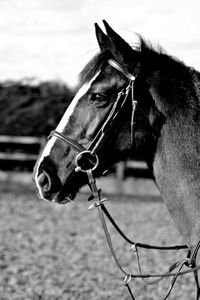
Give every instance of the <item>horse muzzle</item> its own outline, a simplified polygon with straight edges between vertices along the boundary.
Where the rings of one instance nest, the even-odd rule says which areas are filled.
[[[60,181],[53,179],[52,173],[51,175],[47,170],[41,169],[39,171],[34,174],[34,178],[33,179],[38,190],[39,196],[41,199],[50,201],[54,201],[56,194],[59,192],[60,184],[57,183]],[[55,175],[54,176],[55,178]]]
[[[77,165],[73,164],[68,169],[63,166],[62,175],[59,175],[53,163],[50,159],[46,157],[39,165],[36,164],[33,176],[33,180],[36,186],[38,193],[40,199],[55,202],[59,204],[66,204],[74,200],[78,191],[83,185],[87,183],[87,176],[82,172],[76,172],[75,169]]]

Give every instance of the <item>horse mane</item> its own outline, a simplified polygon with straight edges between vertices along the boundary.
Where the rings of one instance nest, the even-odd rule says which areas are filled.
[[[79,76],[79,81],[81,85],[82,85],[90,81],[101,68],[106,64],[109,59],[114,58],[109,50],[109,48],[105,47],[105,49],[98,53],[88,62],[80,73]],[[138,37],[139,43],[138,41],[133,43],[132,48],[137,51],[141,51],[141,46],[142,44],[147,45],[147,43],[145,43],[143,38],[139,35],[137,35]]]
[[[135,43],[135,41],[132,45],[133,50],[138,51],[136,52],[141,52],[142,59],[146,60],[145,61],[146,68],[148,68],[148,65],[154,63],[154,66],[158,63],[164,66],[164,63],[166,66],[174,64],[173,65],[173,69],[187,68],[184,63],[179,60],[176,58],[167,54],[165,50],[159,45],[155,46],[153,46],[151,42],[144,39],[141,35],[137,34],[137,35],[139,42]],[[106,49],[98,53],[88,62],[80,73],[79,75],[80,83],[83,84],[89,82],[94,76],[112,56],[112,55],[108,48],[104,48]],[[157,59],[157,63],[156,62]]]
[[[174,105],[181,107],[190,106],[192,100],[194,103],[194,97],[198,102],[197,95],[198,90],[200,93],[199,78],[200,76],[198,72],[192,68],[187,66],[180,60],[166,53],[162,47],[158,46],[154,46],[139,35],[138,35],[140,47],[132,48],[141,53],[140,54],[142,63],[141,67],[141,71],[143,74],[143,78],[146,77],[149,85],[153,86],[152,95],[161,101],[160,110],[165,116],[171,109],[172,111]],[[111,52],[107,48],[94,56],[86,65],[80,73],[79,77],[81,85],[90,81],[95,75],[107,62],[112,56]],[[189,92],[193,97],[185,97]]]

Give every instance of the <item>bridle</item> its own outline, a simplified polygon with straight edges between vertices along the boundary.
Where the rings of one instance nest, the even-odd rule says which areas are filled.
[[[128,80],[128,85],[118,93],[117,98],[112,108],[102,126],[92,141],[88,145],[86,148],[81,145],[77,142],[64,134],[55,130],[51,132],[49,137],[57,137],[75,149],[79,152],[76,158],[76,172],[80,171],[81,172],[87,173],[88,181],[92,194],[89,198],[89,201],[93,200],[94,202],[88,209],[97,208],[98,212],[110,251],[115,262],[124,277],[123,282],[127,288],[132,300],[135,300],[133,293],[130,286],[131,279],[136,278],[141,278],[147,284],[155,284],[167,277],[173,277],[167,293],[163,300],[167,299],[171,292],[178,277],[178,276],[193,272],[197,289],[197,294],[196,299],[199,299],[200,293],[200,289],[197,271],[200,270],[200,266],[196,266],[196,259],[200,246],[200,240],[192,252],[189,249],[187,257],[180,260],[171,265],[167,271],[163,274],[143,274],[140,262],[139,248],[158,250],[173,250],[188,249],[187,245],[163,246],[156,246],[135,242],[130,239],[125,235],[111,216],[103,203],[108,199],[101,198],[101,190],[97,189],[96,181],[93,175],[93,171],[97,168],[99,161],[98,157],[96,153],[102,145],[103,141],[108,134],[114,123],[128,99],[129,94],[131,93],[132,108],[131,121],[131,144],[133,144],[133,130],[135,110],[137,102],[134,97],[134,84],[136,77],[125,70],[120,64],[113,60],[109,60],[108,63],[114,68],[123,74]],[[104,215],[114,227],[122,238],[129,244],[131,245],[131,249],[136,255],[139,273],[140,274],[133,274],[126,271],[120,263],[113,246]],[[190,268],[188,270],[181,271],[184,266]],[[151,281],[147,280],[149,278],[155,278]],[[87,161],[86,168],[84,165],[85,161]]]
[[[92,171],[97,168],[99,161],[96,153],[98,149],[99,150],[103,143],[104,138],[105,139],[113,125],[114,122],[120,113],[125,104],[130,93],[131,93],[132,110],[130,132],[130,136],[131,146],[133,143],[133,134],[134,118],[137,102],[134,98],[134,82],[136,77],[128,72],[114,60],[110,59],[107,63],[120,72],[128,79],[128,83],[126,87],[121,90],[118,94],[113,106],[110,111],[103,124],[95,136],[92,141],[91,140],[86,148],[74,140],[67,136],[55,130],[50,133],[49,137],[55,136],[55,137],[59,138],[69,145],[75,149],[80,153],[77,158],[79,160],[81,155],[86,157],[90,156],[92,162],[95,161],[94,165],[90,168]],[[82,167],[81,171],[86,172]],[[78,168],[75,170],[78,171]]]

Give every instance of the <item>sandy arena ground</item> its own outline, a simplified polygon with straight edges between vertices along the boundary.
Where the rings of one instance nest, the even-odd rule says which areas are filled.
[[[80,193],[73,204],[66,206],[56,206],[37,199],[30,178],[26,177],[26,182],[19,182],[19,175],[17,180],[6,179],[1,181],[0,192],[0,300],[7,300],[94,300],[129,300],[129,296],[122,283],[122,277],[110,254],[95,210],[88,211],[87,192]],[[109,193],[109,201],[107,207],[120,226],[128,236],[137,241],[154,244],[181,244],[181,238],[177,232],[165,206],[158,195],[123,195],[118,196]],[[165,272],[171,264],[185,256],[185,251],[176,252],[176,251],[165,252],[141,250],[143,270],[148,273]],[[169,285],[169,279],[157,286],[146,285],[140,280],[133,280],[131,284],[137,300],[161,299],[166,292]],[[138,272],[134,253],[130,252],[130,246],[121,240],[116,231],[109,226],[114,245],[118,256],[124,267],[131,272]],[[192,275],[187,275],[179,279],[170,299],[183,300],[194,299],[195,290]]]

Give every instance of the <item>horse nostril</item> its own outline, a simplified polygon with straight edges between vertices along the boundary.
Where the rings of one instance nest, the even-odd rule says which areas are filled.
[[[46,171],[43,170],[41,174],[38,177],[38,182],[43,191],[43,192],[47,192],[50,191],[52,184],[51,179],[49,175]]]

